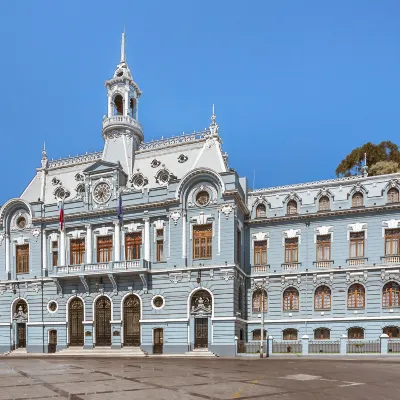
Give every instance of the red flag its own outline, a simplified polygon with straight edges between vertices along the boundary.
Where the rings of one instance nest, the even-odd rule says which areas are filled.
[[[64,228],[64,208],[63,210],[64,205],[62,201],[60,207],[59,221],[60,225],[60,230],[61,232]]]

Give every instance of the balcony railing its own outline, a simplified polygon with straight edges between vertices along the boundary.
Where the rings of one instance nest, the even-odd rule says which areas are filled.
[[[254,265],[253,268],[253,272],[255,273],[266,272],[268,271],[270,266],[269,264],[264,264],[266,265]]]
[[[365,265],[366,261],[368,261],[368,258],[364,257],[353,257],[355,258],[350,258],[345,261],[350,265],[348,266],[356,266]]]
[[[382,262],[386,264],[391,263],[400,263],[400,255],[386,255],[381,257]]]
[[[51,273],[53,275],[80,275],[89,273],[104,272],[118,272],[127,271],[142,270],[148,268],[148,264],[145,260],[141,259],[142,260],[122,261],[103,262],[97,263],[92,263],[76,265],[54,266]]]
[[[300,262],[292,262],[288,263],[283,263],[281,264],[283,269],[286,270],[297,270],[299,266],[301,266],[302,263]]]
[[[334,261],[332,260],[324,260],[320,261],[314,261],[313,264],[317,268],[329,268],[333,267]]]

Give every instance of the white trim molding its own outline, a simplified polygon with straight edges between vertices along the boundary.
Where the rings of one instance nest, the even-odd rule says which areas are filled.
[[[385,229],[395,229],[400,227],[400,220],[393,219],[386,221],[382,221],[382,237],[385,237]]]
[[[330,235],[331,237],[331,243],[333,240],[333,234],[332,229],[333,231],[333,226],[321,226],[316,228],[315,227],[314,239],[314,243],[318,242],[317,241],[317,236]]]
[[[285,239],[289,239],[296,238],[296,236],[299,240],[299,246],[301,243],[301,229],[288,229],[290,230],[283,231],[282,241],[282,245],[284,248],[285,244]]]
[[[350,233],[357,232],[365,232],[365,239],[367,239],[367,224],[365,223],[356,223],[352,224],[348,224],[347,239],[348,240],[350,240]]]
[[[269,249],[269,232],[257,232],[259,233],[252,234],[252,241],[251,246],[252,244],[252,249],[254,249],[254,243],[260,241],[267,241],[267,249]]]

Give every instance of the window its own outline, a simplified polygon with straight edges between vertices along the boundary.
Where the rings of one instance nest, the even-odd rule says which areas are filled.
[[[399,202],[399,190],[396,188],[392,188],[388,190],[387,195],[387,202],[390,203],[394,203]]]
[[[298,331],[295,329],[286,329],[284,330],[283,331],[283,340],[297,340],[298,338]]]
[[[205,225],[201,225],[193,227],[193,259],[212,258],[212,224]]]
[[[283,310],[286,311],[295,311],[299,310],[299,293],[297,289],[293,288],[289,288],[284,291],[283,296]]]
[[[121,95],[117,95],[114,99],[114,103],[115,111],[114,110],[115,115],[123,115],[123,100]]]
[[[52,265],[53,267],[58,265],[58,242],[56,239],[54,242],[53,240],[51,244],[52,250]]]
[[[196,196],[196,203],[200,206],[205,206],[209,203],[210,199],[210,196],[208,192],[209,191],[203,190],[199,192],[198,193]]]
[[[356,192],[352,197],[352,207],[362,207],[364,204],[364,197],[362,193],[358,192]]]
[[[266,217],[266,206],[263,204],[259,204],[256,208],[256,217]]]
[[[287,215],[290,215],[297,214],[297,202],[294,200],[290,200],[287,204]]]
[[[163,308],[164,304],[164,298],[161,296],[155,296],[153,299],[152,303],[153,307],[154,308],[158,309]]]
[[[254,265],[258,266],[261,265],[266,265],[267,263],[267,241],[258,241],[254,242]]]
[[[359,327],[353,327],[348,329],[348,339],[364,339],[364,329]]]
[[[252,302],[252,311],[255,312],[261,312],[262,310],[262,305],[263,305],[265,313],[268,309],[268,296],[266,291],[264,289],[263,293],[262,291],[263,290],[259,289],[253,293]],[[262,297],[264,291],[264,305],[262,302]]]
[[[298,261],[298,238],[286,238],[285,241],[285,263],[299,262]]]
[[[72,265],[79,264],[83,264],[84,262],[85,246],[85,239],[71,239],[70,242],[70,264]]]
[[[348,308],[364,308],[365,306],[365,291],[364,287],[360,284],[352,284],[348,290],[348,299],[347,304]]]
[[[236,253],[237,258],[237,262],[239,262],[240,264],[241,258],[241,232],[238,228],[237,233],[237,255]]]
[[[330,200],[328,196],[322,196],[319,200],[319,211],[323,211],[330,210]]]
[[[26,245],[20,245],[16,246],[16,273],[18,274],[29,273],[29,244],[24,244]]]
[[[390,339],[391,338],[400,338],[400,332],[399,327],[394,326],[390,326],[388,327],[384,327],[383,329],[383,333],[388,335]]]
[[[327,310],[331,309],[331,290],[328,286],[322,285],[324,286],[320,286],[315,290],[314,299],[314,308],[317,310]]]
[[[112,236],[110,235],[108,236],[102,236],[97,238],[97,262],[108,262],[112,261],[112,251],[113,243]]]
[[[386,229],[385,232],[385,255],[399,255],[400,253],[399,249],[400,233],[400,229]]]
[[[165,261],[164,260],[164,229],[157,229],[156,232],[156,261],[159,262]]]
[[[321,235],[317,236],[317,261],[327,261],[331,260],[331,235],[327,234],[329,235]]]
[[[254,340],[261,340],[261,329],[257,329],[252,332],[253,341]],[[263,339],[265,340],[267,336],[266,335],[266,330],[264,330],[263,333]]]
[[[142,232],[135,232],[133,233],[129,233],[125,234],[125,259],[128,260],[139,260],[141,257],[142,236]]]
[[[317,340],[329,340],[330,338],[330,330],[326,328],[319,328],[314,331],[314,339]]]
[[[382,306],[385,307],[398,307],[400,304],[399,305],[400,295],[400,287],[398,283],[396,282],[390,282],[385,284],[383,288],[382,299]]]
[[[23,216],[19,216],[17,220],[16,224],[17,222],[17,227],[20,229],[24,229],[26,226],[26,220]]]
[[[350,232],[350,258],[364,257],[364,245],[365,233],[366,232],[363,231],[359,232]]]

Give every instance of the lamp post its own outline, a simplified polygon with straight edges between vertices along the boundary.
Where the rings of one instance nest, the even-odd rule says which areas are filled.
[[[263,354],[264,336],[264,297],[265,285],[265,281],[266,280],[263,279],[259,280],[254,280],[253,284],[254,286],[254,291],[262,290],[261,291],[261,328],[260,332],[261,336],[260,343],[260,358],[263,358]]]

